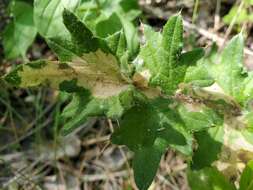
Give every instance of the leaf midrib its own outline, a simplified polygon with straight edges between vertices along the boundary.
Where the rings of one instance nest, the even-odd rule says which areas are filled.
[[[177,17],[175,24],[174,25],[173,34],[172,41],[170,46],[169,57],[169,68],[170,66],[169,71],[169,76],[170,78],[168,79],[172,80],[173,71],[172,69],[173,65],[172,64],[173,58],[174,58],[172,54],[173,54],[173,47],[175,47],[175,34],[177,29],[178,19]]]

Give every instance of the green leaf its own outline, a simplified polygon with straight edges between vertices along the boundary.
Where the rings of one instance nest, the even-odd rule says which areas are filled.
[[[194,49],[191,51],[183,53],[180,58],[180,64],[187,65],[192,65],[196,64],[198,60],[202,58],[205,54],[205,52],[203,48],[198,48]]]
[[[202,131],[195,133],[195,139],[197,140],[198,146],[198,147],[193,156],[192,161],[192,168],[197,169],[201,169],[205,167],[210,166],[215,161],[219,159],[219,155],[221,154],[222,150],[224,134],[224,128],[221,126],[216,126],[218,127],[211,128],[206,131]]]
[[[208,84],[209,80],[211,85],[214,82],[213,88],[208,89],[209,93],[215,92],[217,97],[222,97],[225,101],[234,102],[239,105],[243,106],[247,106],[249,101],[253,98],[252,76],[252,72],[247,72],[243,64],[243,50],[244,46],[243,37],[241,33],[232,39],[227,45],[221,53],[213,52],[211,56],[207,56],[198,63],[197,67],[193,67],[188,70],[185,80],[185,82],[190,82],[194,84]]]
[[[251,71],[252,72],[248,72],[248,76],[244,81],[244,91],[243,89],[244,100],[246,100],[244,104],[245,104],[246,107],[250,107],[253,97],[253,72]]]
[[[248,112],[250,113],[247,113],[245,117],[247,126],[249,130],[253,132],[253,112]]]
[[[120,59],[128,52],[126,52],[127,50],[127,46],[124,32],[122,31],[118,32],[116,32],[116,33],[107,37],[106,40],[107,43],[112,52]]]
[[[211,74],[212,76],[218,84],[224,91],[224,92],[233,97],[239,101],[242,101],[243,96],[242,91],[242,84],[245,77],[245,74],[243,74],[243,50],[244,46],[242,33],[232,39],[222,52],[220,56],[220,63],[218,64],[213,64],[211,67]]]
[[[121,30],[122,28],[121,20],[120,19],[116,13],[113,13],[108,19],[104,20],[101,21],[96,24],[96,34],[100,37],[105,38],[109,36],[110,35],[114,34],[116,32]],[[110,26],[110,27],[107,26],[111,25]]]
[[[144,26],[144,34],[146,42],[141,48],[139,55],[136,61],[135,60],[135,65],[137,72],[134,77],[136,79],[143,78],[141,86],[146,86],[147,82],[149,86],[161,88],[162,91],[167,94],[170,95],[178,88],[178,84],[184,80],[185,73],[188,66],[193,63],[187,61],[190,59],[186,57],[190,55],[185,54],[181,58],[181,54],[183,43],[183,29],[182,20],[181,16],[178,15],[171,17],[165,26],[162,35],[159,33],[153,31],[150,27]],[[198,56],[194,59],[198,60]],[[201,56],[202,56],[202,51],[200,52]],[[192,51],[190,54],[194,54]],[[199,52],[195,54],[199,55]],[[188,63],[189,65],[185,64]]]
[[[240,182],[240,186],[239,190],[252,190],[253,188],[253,161],[249,161],[246,167],[243,171],[242,175],[241,176]]]
[[[62,117],[67,118],[71,117],[78,114],[79,115],[83,109],[91,99],[91,95],[89,91],[86,90],[82,90],[78,93],[73,94],[72,99],[69,104],[65,107],[62,113]],[[72,91],[68,91],[69,93]]]
[[[184,81],[185,83],[189,83],[195,86],[199,86],[202,87],[211,86],[214,82],[213,78],[209,75],[208,70],[207,70],[205,65],[200,62],[199,62],[196,67],[194,66],[189,67],[186,73]]]
[[[141,105],[131,109],[123,115],[122,119],[120,122],[120,128],[115,131],[112,137],[112,139],[113,143],[120,144],[124,144],[128,146],[131,150],[138,150],[138,147],[145,146],[143,145],[152,146],[156,137],[156,129],[158,128],[157,123],[157,114],[153,114],[156,112],[148,105]]]
[[[127,13],[127,12],[135,10],[138,10],[139,8],[138,1],[134,0],[120,0],[120,6],[122,7],[123,11]],[[135,16],[134,20],[136,18]]]
[[[194,109],[194,106],[190,104],[191,108],[187,109],[188,108],[184,106],[180,106],[179,109],[179,113],[181,117],[185,123],[189,131],[194,131],[194,132],[207,129],[214,126],[223,124],[223,120],[221,116],[217,114],[214,110],[204,106],[202,107],[196,108],[195,107],[196,111],[190,109]]]
[[[123,113],[137,104],[142,97],[132,88],[130,88],[116,96],[109,97],[105,99],[98,98],[94,98],[88,91],[82,91],[75,93],[72,100],[68,106],[63,110],[62,116],[66,121],[64,126],[61,132],[63,135],[67,135],[77,127],[89,119],[89,118],[101,116],[105,116],[109,118],[116,119],[121,117]]]
[[[157,121],[162,127],[158,129],[158,134],[159,138],[164,139],[165,139],[167,146],[169,146],[174,149],[188,156],[192,156],[192,141],[193,139],[191,134],[187,129],[187,127],[184,122],[177,110],[173,110],[173,108],[170,108],[171,102],[172,104],[171,100],[162,98],[156,98],[151,101],[154,111],[155,109],[159,119]]]
[[[116,129],[112,136],[112,142],[116,144],[125,145],[136,154],[133,159],[133,163],[135,178],[135,180],[139,189],[147,189],[151,183],[156,173],[162,155],[168,146],[174,149],[178,150],[187,155],[191,155],[192,153],[191,147],[192,143],[191,135],[187,133],[183,122],[180,118],[179,115],[168,107],[170,101],[163,99],[157,99],[148,103],[138,104],[129,110],[123,115],[121,120],[119,120],[120,128]]]
[[[54,37],[46,39],[47,43],[51,49],[55,52],[58,58],[61,62],[64,62],[71,61],[73,57],[74,57],[78,56],[78,52],[77,48],[73,42],[72,42],[70,37],[68,36],[56,36],[58,37]]]
[[[138,36],[137,29],[134,22],[136,18],[140,15],[140,13],[137,1],[133,0],[129,1],[123,0],[116,0],[112,1],[108,0],[97,0],[99,1],[84,2],[77,8],[76,12],[79,18],[88,25],[91,30],[99,37],[105,38],[123,29],[127,43],[129,58],[133,58],[137,54],[139,47],[139,41]],[[108,23],[110,26],[112,27],[108,27]]]
[[[247,73],[243,67],[243,51],[244,45],[243,38],[242,34],[239,34],[239,35],[233,38],[226,47],[223,51],[221,55],[221,62],[219,66],[217,67],[213,73],[213,75],[217,82],[222,88],[224,91],[232,96],[237,100],[240,102],[245,98],[243,91],[245,87],[246,86],[242,85],[247,77]],[[221,75],[217,75],[219,74],[216,72],[220,72],[222,71]]]
[[[127,50],[127,43],[124,32],[122,31],[121,31],[109,36],[105,39],[112,53],[117,56],[117,57],[120,61],[121,73],[126,77],[127,77],[129,81],[131,77],[132,79],[132,75],[134,71],[132,66],[133,65],[129,64],[129,58],[130,56],[128,51]]]
[[[213,168],[205,168],[201,170],[196,170],[192,171],[188,170],[187,177],[188,175],[188,181],[190,186],[192,190],[204,190],[202,189],[209,190],[236,190],[235,186],[229,183],[229,182],[217,169]]]
[[[34,3],[34,21],[39,33],[44,37],[46,38],[48,37],[52,37],[60,35],[67,35],[68,33],[63,23],[62,16],[62,15],[64,8],[69,8],[67,9],[73,10],[76,8],[79,3],[79,0],[35,0]]]
[[[135,57],[139,50],[139,41],[137,28],[127,19],[127,15],[125,15],[118,13],[118,15],[122,23],[122,26],[124,30],[124,32],[126,36],[127,46],[129,51],[130,57]]]
[[[208,67],[210,62],[217,60],[217,51],[218,47],[214,43],[213,46],[211,48],[210,52],[197,62],[197,64],[192,66],[188,67],[185,77],[184,82],[187,83],[197,86],[204,87],[212,85],[215,82],[211,75],[209,73]]]
[[[26,53],[29,47],[33,42],[37,33],[37,31],[35,27],[34,28],[33,17],[33,10],[31,6],[27,3],[19,1],[15,1],[11,3],[11,7],[10,9],[12,14],[14,18],[13,19],[6,27],[3,33],[3,41],[4,51],[6,58],[10,59],[14,59],[20,56],[25,59],[26,55]]]
[[[165,150],[165,148],[162,142],[160,143],[159,144],[159,139],[157,139],[152,147],[145,147],[140,149],[135,152],[135,156],[133,162],[134,175],[136,183],[138,186],[139,190],[144,190],[148,189],[154,178],[162,156]]]
[[[69,11],[70,10],[65,9],[63,13],[63,20],[66,27],[69,31],[71,34],[72,43],[76,46],[76,52],[79,56],[83,53],[94,52],[98,50],[100,48],[104,50],[105,51],[109,51],[104,48],[104,41],[101,40],[93,35],[93,33],[89,30],[85,24],[78,19],[75,14]]]

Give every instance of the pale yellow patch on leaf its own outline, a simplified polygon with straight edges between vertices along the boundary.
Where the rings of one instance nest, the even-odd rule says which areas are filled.
[[[253,159],[253,144],[247,140],[243,133],[245,129],[245,125],[244,124],[241,120],[241,118],[239,118],[233,117],[235,118],[227,117],[225,115],[224,130],[223,145],[222,150],[219,157],[219,160],[214,163],[215,166],[227,176],[230,177],[235,177],[239,176],[239,174],[243,169],[246,166],[247,162]]]
[[[21,82],[20,87],[29,87],[36,86],[47,83],[54,88],[59,88],[60,83],[64,81],[69,81],[75,79],[77,80],[77,85],[84,88],[89,89],[94,97],[102,98],[106,98],[112,96],[117,95],[121,92],[127,89],[129,84],[124,80],[120,72],[117,59],[113,55],[104,53],[100,49],[98,51],[86,54],[81,57],[77,57],[70,62],[63,64],[58,62],[48,61],[44,67],[40,68],[33,68],[28,65],[24,65],[22,70],[18,71],[18,74],[21,78]]]
[[[93,53],[85,54],[80,58],[75,59],[68,64],[77,71],[80,71],[77,84],[80,86],[87,83],[87,88],[91,90],[92,93],[95,97],[104,98],[116,95],[128,88],[128,83],[124,79],[120,72],[120,70],[117,59],[111,54],[106,54],[100,50]]]
[[[218,100],[222,99],[223,100],[229,104],[237,106],[239,106],[233,98],[225,93],[221,87],[216,83],[214,83],[214,84],[208,87],[202,88],[196,88],[194,91],[197,95],[206,99],[213,100]]]

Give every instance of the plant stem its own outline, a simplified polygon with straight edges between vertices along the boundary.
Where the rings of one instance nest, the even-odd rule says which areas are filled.
[[[195,0],[194,8],[193,13],[192,19],[192,23],[195,23],[197,16],[198,13],[196,12],[198,12],[199,0]]]

